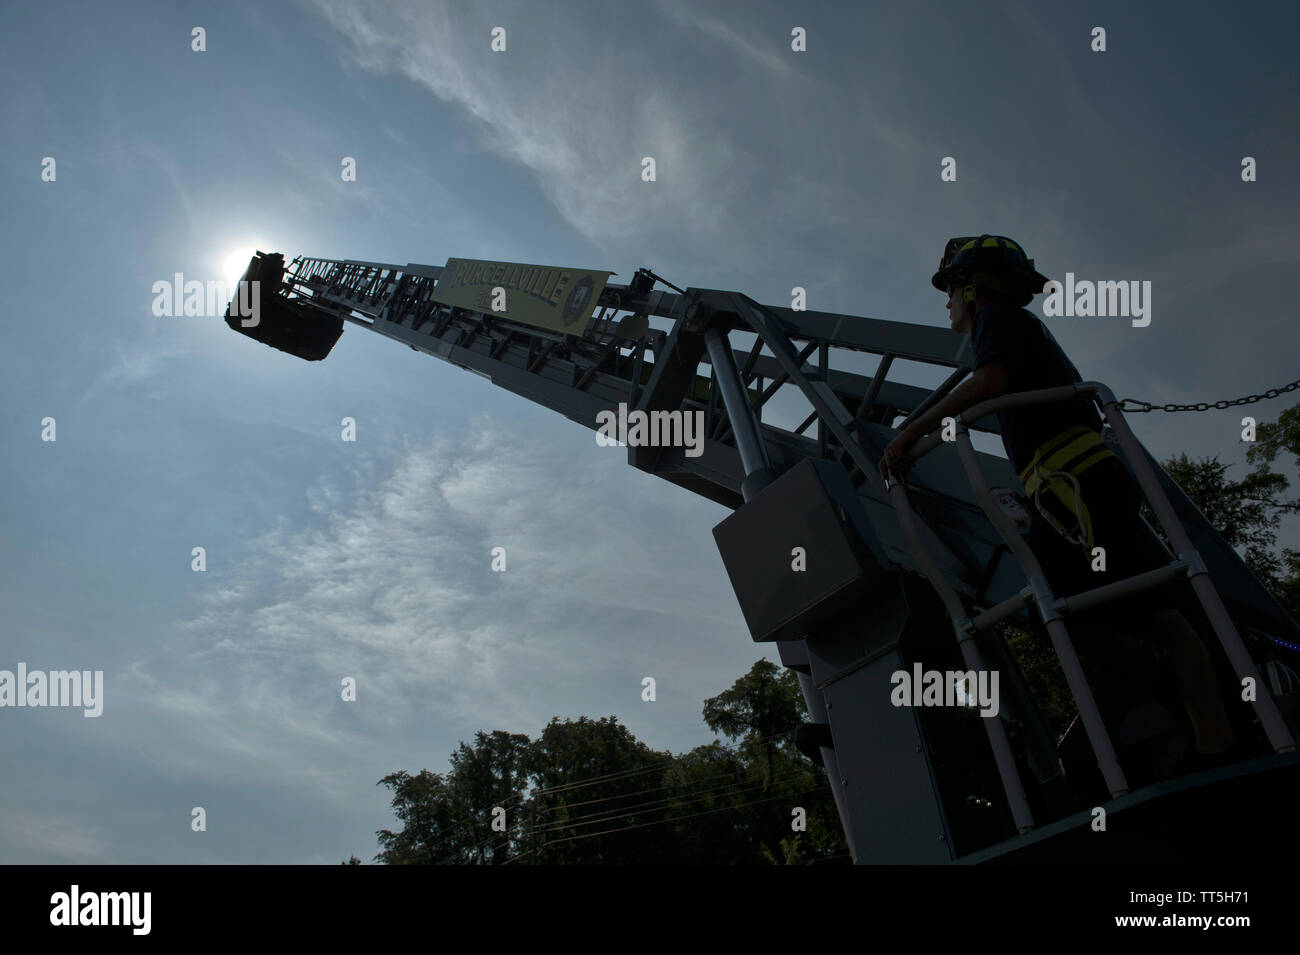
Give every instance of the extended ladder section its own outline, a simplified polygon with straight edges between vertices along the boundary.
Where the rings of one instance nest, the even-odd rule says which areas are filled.
[[[774,644],[783,663],[798,673],[811,720],[800,746],[824,764],[851,851],[858,862],[936,862],[993,858],[1059,827],[1074,827],[1092,803],[1073,785],[1014,657],[992,625],[1035,611],[1045,622],[1113,797],[1130,789],[1065,631],[1068,614],[1135,588],[1183,575],[1197,591],[1238,674],[1257,677],[1260,717],[1277,752],[1293,745],[1239,636],[1270,646],[1300,645],[1300,630],[1155,462],[1137,444],[1105,387],[999,399],[963,414],[957,444],[966,476],[943,453],[923,455],[902,485],[886,486],[876,466],[900,418],[914,421],[970,372],[967,337],[944,328],[761,305],[741,293],[708,289],[655,289],[663,280],[642,268],[626,286],[599,278],[592,297],[554,323],[508,301],[500,311],[448,294],[443,267],[298,257],[286,270],[282,255],[257,253],[244,279],[260,283],[261,316],[245,317],[233,306],[226,319],[232,329],[309,361],[325,358],[349,323],[456,365],[596,431],[603,414],[694,415],[703,438],[698,447],[626,440],[628,463],[733,510],[713,531],[751,636]],[[1081,393],[1102,396],[1107,416],[1177,552],[1169,567],[1111,590],[1058,599],[992,495],[1023,490],[1009,461],[972,448],[968,430],[998,435],[997,402],[1061,399]],[[1002,674],[1000,714],[983,718],[965,708],[900,705],[895,683],[924,664],[966,672],[992,667]],[[937,390],[886,380],[904,363],[928,365],[947,374]],[[803,421],[773,422],[776,395],[803,403]],[[532,266],[479,262],[508,285]],[[876,365],[868,374],[843,369],[873,357]]]

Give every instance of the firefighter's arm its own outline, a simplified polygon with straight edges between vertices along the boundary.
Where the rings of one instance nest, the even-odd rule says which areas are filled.
[[[1007,385],[1007,372],[1004,366],[995,362],[988,362],[976,369],[969,378],[948,395],[902,431],[886,448],[879,465],[883,477],[888,466],[903,471],[907,470],[915,460],[907,451],[913,443],[941,424],[945,417],[954,417],[972,406],[1003,393]]]

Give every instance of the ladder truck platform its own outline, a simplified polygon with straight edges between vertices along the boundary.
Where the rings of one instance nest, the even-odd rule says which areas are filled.
[[[1062,864],[1245,861],[1300,848],[1290,810],[1300,803],[1300,755],[1296,749],[1300,628],[1139,442],[1107,385],[1095,381],[992,398],[957,416],[955,442],[929,435],[913,447],[918,460],[905,479],[882,479],[876,464],[897,430],[942,399],[972,370],[968,337],[945,328],[760,304],[740,292],[672,286],[647,268],[618,285],[611,272],[459,259],[436,266],[285,256],[258,251],[240,283],[257,283],[258,295],[234,298],[225,319],[234,331],[307,361],[324,360],[351,324],[467,370],[595,431],[613,414],[693,415],[704,424],[699,448],[628,443],[628,464],[730,508],[713,535],[750,634],[797,674],[809,714],[800,746],[823,765],[855,863]],[[1073,400],[1093,400],[1107,424],[1102,437],[1132,473],[1168,540],[1165,567],[1068,598],[1052,593],[1016,519],[1025,492],[1009,461],[974,449],[969,431],[999,435],[996,413],[1008,407]],[[1173,586],[1188,594],[1189,620],[1205,637],[1222,686],[1256,688],[1254,701],[1229,702],[1236,732],[1250,756],[1208,771],[1178,776],[1176,768],[1192,749],[1190,728],[1169,688],[1139,684],[1125,674],[1084,669],[1068,634],[1072,615],[1097,612],[1109,602]],[[1053,738],[1000,626],[1029,630],[1052,646],[1079,716],[1060,740]],[[998,713],[986,716],[970,706],[899,705],[892,699],[897,673],[998,673]],[[811,410],[793,429],[762,419],[773,395],[798,392]],[[944,368],[948,377],[933,391],[888,379],[895,361]],[[850,352],[877,358],[872,375],[836,369]],[[802,547],[812,573],[791,572],[793,549]],[[750,336],[753,346],[733,348],[733,336]]]

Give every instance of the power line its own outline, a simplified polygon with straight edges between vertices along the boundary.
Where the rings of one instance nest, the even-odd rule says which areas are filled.
[[[650,827],[667,823],[683,821],[730,810],[744,809],[769,802],[818,791],[823,787],[818,786],[790,794],[783,794],[765,799],[753,801],[740,806],[730,806],[707,810],[681,817],[672,817],[668,819],[622,827],[609,830],[548,841],[543,848],[548,848],[559,844],[621,832]],[[536,847],[504,863],[511,864],[536,851]]]
[[[749,772],[751,767],[743,766],[739,768],[697,780],[684,781],[680,783],[669,783],[643,790],[634,790],[629,793],[625,793],[582,802],[570,803],[566,802],[559,806],[546,807],[541,811],[554,812],[561,808],[570,808],[623,798],[628,795],[638,795],[670,788],[681,785],[693,786],[728,776],[733,776]],[[666,772],[672,772],[670,767]]]
[[[500,808],[516,808],[512,804],[546,795],[562,793],[646,774],[662,767],[670,767],[674,762],[678,764],[688,753],[657,760],[647,766],[631,770],[624,770],[549,787],[542,787],[509,796],[499,804]],[[729,745],[716,742],[711,744],[729,755],[738,755],[741,747],[767,743],[790,735],[796,731],[794,729]],[[484,824],[481,818],[470,818],[453,824],[442,833],[441,843],[445,846],[447,839],[468,829],[476,828]],[[493,837],[475,847],[474,852],[497,837]],[[622,794],[603,798],[614,799],[633,794]],[[657,787],[643,792],[651,792],[663,787]],[[550,806],[541,811],[555,811]],[[717,776],[708,778],[721,778]]]
[[[739,794],[781,783],[808,774],[807,769],[796,769],[784,774],[754,781],[736,780],[701,790],[697,788],[700,784],[720,777],[716,776],[683,784],[679,793],[644,803],[591,813],[541,826],[535,824],[527,829],[528,834],[542,833],[574,828],[599,822],[611,822],[664,809],[676,802],[683,806],[697,803],[715,793],[721,794],[717,798]],[[471,854],[499,839],[507,846],[511,833],[524,834],[522,820],[469,850]],[[674,787],[668,786],[627,793],[589,802],[599,803],[646,794]]]
[[[688,804],[698,802],[714,793],[730,789],[737,794],[763,788],[807,774],[805,770],[797,770],[769,780],[730,783],[695,792],[688,791],[681,796],[670,796],[633,806],[575,817],[574,819],[537,828],[530,831],[547,832],[593,824],[587,820],[606,822],[642,814],[666,807],[676,801]]]

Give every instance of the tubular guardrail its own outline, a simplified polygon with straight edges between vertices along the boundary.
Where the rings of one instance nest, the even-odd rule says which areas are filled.
[[[924,550],[905,486],[892,469],[885,484],[903,532],[916,559],[945,606],[964,654],[973,646],[974,634],[1034,604],[1049,634],[1108,790],[1114,798],[1130,790],[1064,622],[1064,617],[1151,589],[1185,574],[1240,681],[1252,680],[1256,689],[1254,706],[1271,745],[1279,753],[1295,750],[1295,742],[1211,580],[1201,555],[1194,547],[1110,389],[1100,382],[1082,382],[1070,385],[1000,396],[978,403],[956,416],[956,446],[967,476],[985,514],[1025,573],[1028,584],[1019,594],[973,617],[967,615],[960,597]],[[969,424],[995,412],[1021,407],[1062,402],[1083,396],[1099,403],[1139,484],[1140,491],[1174,545],[1177,556],[1169,565],[1066,598],[1055,596],[1037,559],[995,499],[979,466],[969,435]],[[1013,816],[1022,829],[1024,789],[1004,738],[989,727],[990,741]],[[944,442],[937,430],[914,443],[907,451],[916,460]]]

